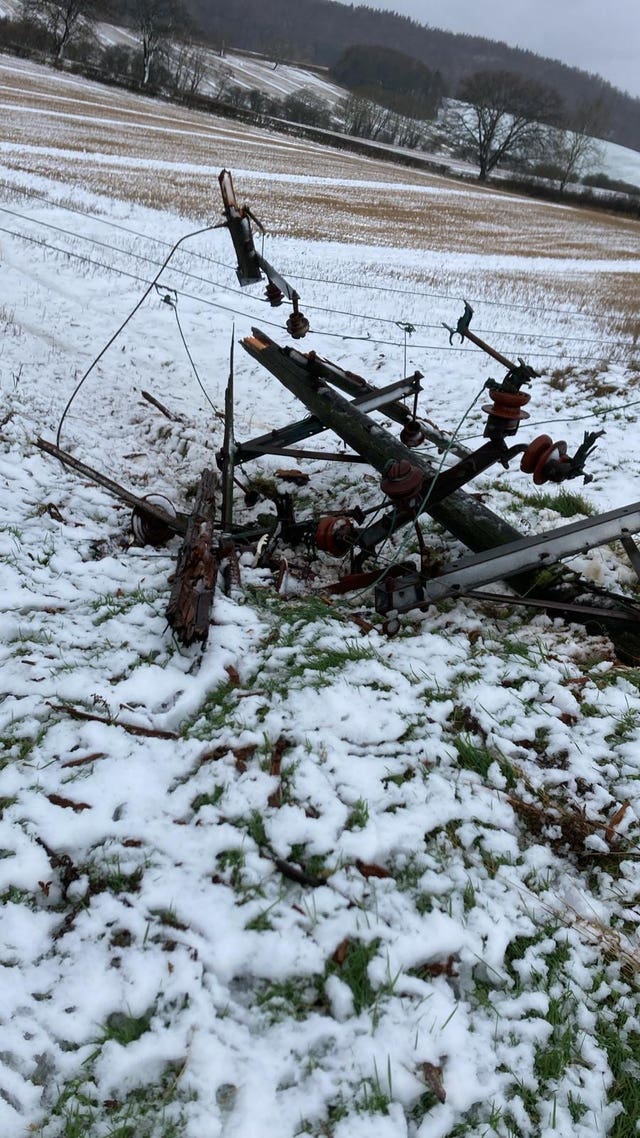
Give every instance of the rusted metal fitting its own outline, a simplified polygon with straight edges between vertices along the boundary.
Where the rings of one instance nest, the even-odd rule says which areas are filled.
[[[531,442],[524,453],[521,462],[521,470],[525,473],[533,475],[533,481],[537,486],[549,481],[559,482],[563,481],[567,474],[566,467],[570,462],[567,452],[567,443],[563,440],[554,443],[549,435],[541,435]]]
[[[412,420],[405,424],[400,434],[400,439],[403,444],[410,448],[414,448],[423,444],[426,438],[425,432],[420,424],[417,420]]]
[[[265,290],[265,296],[272,308],[278,307],[282,304],[284,296],[283,292],[275,283],[270,281]]]
[[[167,525],[157,518],[145,512],[142,507],[137,506],[132,510],[131,523],[131,529],[136,542],[140,545],[162,546],[174,536],[174,531]],[[161,510],[174,519],[177,515],[175,508],[169,499],[160,493],[153,493],[145,496],[144,501]]]
[[[521,409],[529,402],[531,397],[528,393],[520,391],[507,391],[495,386],[495,388],[489,388],[489,396],[493,403],[482,405],[482,410],[488,414],[488,419],[484,434],[487,438],[502,438],[516,434],[521,421],[529,418],[529,414]]]
[[[387,468],[381,481],[381,490],[395,503],[407,508],[411,508],[418,503],[423,489],[425,476],[424,472],[406,459],[402,459],[391,463]]]
[[[336,557],[342,557],[352,548],[352,537],[355,527],[353,519],[340,515],[332,515],[321,518],[316,529],[315,542],[317,549]]]
[[[289,317],[286,323],[286,328],[293,339],[300,339],[304,337],[310,329],[310,325],[308,319],[299,310],[298,306],[299,298],[298,294],[294,290],[292,297],[293,312]]]

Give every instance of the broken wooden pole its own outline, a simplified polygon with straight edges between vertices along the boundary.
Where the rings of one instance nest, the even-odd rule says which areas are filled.
[[[208,636],[219,561],[213,549],[215,505],[214,495],[217,484],[217,475],[212,469],[206,469],[202,474],[193,510],[187,521],[185,539],[179,552],[175,576],[166,613],[168,622],[181,642],[188,645],[198,641],[204,644]]]
[[[379,389],[357,374],[343,369],[313,352],[306,355],[290,347],[288,351],[292,360],[301,362],[308,368],[309,372],[327,381],[330,385],[355,398],[378,394]],[[419,418],[417,420],[426,438],[440,450],[447,450],[461,458],[465,458],[472,452],[423,419]],[[413,423],[414,419],[412,411],[399,399],[384,405],[385,416],[403,426]],[[254,328],[252,331],[255,338],[267,345],[277,346],[274,341],[260,330]],[[423,378],[422,373],[416,372],[413,378],[418,381]]]
[[[234,332],[233,330],[230,347],[229,375],[225,395],[225,421],[223,446],[221,454],[222,460],[222,501],[221,521],[223,530],[230,530],[233,523],[233,507],[235,456],[234,393]]]

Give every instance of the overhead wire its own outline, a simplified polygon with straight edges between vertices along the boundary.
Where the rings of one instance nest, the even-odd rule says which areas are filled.
[[[0,232],[27,241],[63,255],[143,283],[149,283],[147,279],[131,272],[41,240],[15,230],[0,226]],[[364,342],[383,347],[403,348],[403,342],[344,332],[335,332],[318,328],[311,328],[315,334],[344,341]],[[540,351],[536,350],[533,355],[537,358],[566,361],[571,360],[581,363],[602,362],[605,358],[602,353],[591,355]],[[211,287],[234,293],[261,305],[267,303],[263,298],[247,297],[241,290],[193,274],[172,265],[173,271]],[[476,348],[442,344],[412,343],[412,351],[475,353]],[[179,289],[181,295],[200,303],[252,319],[251,315],[207,298]],[[160,273],[166,265],[143,256],[87,237],[87,240],[116,253],[160,266]],[[636,351],[635,344],[620,344],[611,340],[609,344],[621,350]],[[46,223],[41,223],[48,227],[62,232],[69,236],[81,238],[83,236]],[[283,331],[282,324],[261,316],[261,322]],[[378,318],[360,314],[347,314],[368,321]],[[329,314],[338,310],[306,305]],[[208,226],[198,232],[208,232],[217,226]],[[577,342],[592,343],[591,339]],[[395,325],[398,321],[388,321]],[[35,219],[25,218],[29,222]],[[422,327],[440,327],[426,325]]]
[[[294,274],[298,280],[326,284],[343,288],[361,289],[416,298],[436,298],[459,302],[461,296],[451,293],[428,290],[403,289],[388,285],[380,285],[362,281],[354,282],[325,277],[302,275],[296,269]],[[5,181],[5,185],[13,191],[100,223],[169,248],[170,243],[162,239],[150,236],[132,228],[77,208],[65,203],[56,203],[46,196]],[[486,298],[476,298],[475,304],[520,311],[537,312],[581,319],[598,319],[601,314],[572,309],[494,300]],[[232,266],[225,262],[194,250],[189,255],[230,270]],[[495,334],[492,330],[478,330]],[[433,327],[426,324],[420,326]]]
[[[608,407],[596,409],[591,413],[573,416],[568,416],[562,417],[556,416],[552,419],[531,421],[527,425],[529,428],[556,424],[557,423],[565,423],[570,424],[578,422],[596,419],[600,420],[611,414],[618,413],[640,405],[640,400],[634,400],[634,401],[618,404]],[[472,441],[484,436],[480,434],[465,436],[459,441],[464,442]]]
[[[183,331],[178,311],[178,294],[173,290],[168,290],[175,293],[175,299],[169,296],[165,289],[165,294],[162,298],[163,302],[168,304],[172,309],[174,313],[179,334],[186,353],[197,382],[205,398],[211,407],[216,418],[224,421],[225,416],[214,404],[208,393],[200,376]],[[159,290],[161,286],[156,284],[156,290]]]
[[[155,278],[148,286],[125,319],[109,339],[85,371],[83,375],[76,385],[62,413],[58,426],[56,436],[56,445],[59,449],[63,424],[72,404],[81,388],[95,367],[135,315],[149,295],[174,254],[183,242],[211,230],[214,226],[206,226],[186,234],[179,238],[167,255]]]

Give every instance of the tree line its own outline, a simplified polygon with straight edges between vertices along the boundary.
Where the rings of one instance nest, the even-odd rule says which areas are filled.
[[[215,4],[205,0],[24,0],[24,15],[43,22],[61,57],[75,54],[74,39],[85,18],[106,19],[138,29],[141,39],[139,70],[143,85],[152,81],[153,65],[161,62],[163,41],[172,36],[195,46],[202,43],[223,50],[225,45],[264,52],[276,60],[286,58],[334,67],[349,48],[392,49],[423,65],[438,78],[442,93],[454,98],[468,79],[479,72],[509,73],[556,90],[569,122],[584,107],[598,104],[606,113],[601,119],[605,138],[640,150],[640,100],[616,89],[599,77],[525,51],[477,37],[440,31],[393,13],[326,0],[245,0],[242,5]],[[410,96],[396,91],[391,109],[403,115],[425,117]],[[363,81],[361,95],[371,95]]]
[[[58,63],[65,61],[81,63],[88,74],[93,66],[107,77],[119,77],[143,89],[165,90],[175,93],[197,91],[204,74],[204,52],[194,35],[195,29],[181,0],[129,0],[126,4],[116,0],[22,0],[18,18],[0,20],[0,45],[30,53],[38,50]],[[127,24],[137,32],[138,46],[134,48],[118,45],[103,46],[94,32],[97,19],[120,22],[125,15]]]
[[[219,57],[214,72],[207,62],[198,31],[183,0],[104,0],[98,6],[98,0],[23,0],[20,19],[0,21],[0,43],[23,39],[26,46],[47,52],[57,61],[80,59],[88,72],[94,63],[101,77],[112,77],[143,89],[195,97],[205,76],[214,87],[214,99],[230,107],[409,148],[434,148],[435,131],[425,128],[440,113],[445,87],[440,73],[394,48],[351,44],[336,60],[329,74],[352,93],[333,109],[309,88],[279,98],[235,84],[233,70],[223,61],[224,45],[218,44]],[[462,79],[437,126],[437,142],[455,154],[476,164],[480,181],[486,181],[498,167],[555,181],[560,194],[591,167],[598,155],[594,137],[607,134],[608,106],[602,97],[575,109],[567,106],[557,90],[543,82],[510,71],[479,70]],[[126,23],[137,32],[137,47],[101,46],[92,29],[98,15]],[[294,48],[281,40],[272,52],[275,68]],[[599,183],[607,188],[634,192],[635,187],[611,184],[602,174]],[[591,169],[591,184],[598,184]]]
[[[240,5],[212,4],[210,0],[186,0],[190,14],[211,42],[270,54],[274,45],[282,45],[286,28],[286,57],[332,67],[348,47],[355,45],[392,48],[416,59],[441,76],[445,94],[454,97],[466,79],[478,72],[509,72],[523,79],[540,83],[557,91],[570,116],[584,106],[600,103],[607,112],[606,138],[640,150],[640,100],[616,89],[602,78],[533,53],[475,36],[451,33],[428,27],[406,17],[360,5],[337,3],[331,0],[247,0]]]

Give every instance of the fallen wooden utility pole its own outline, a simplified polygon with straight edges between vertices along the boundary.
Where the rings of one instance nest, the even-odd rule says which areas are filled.
[[[381,474],[385,474],[391,464],[408,466],[426,479],[427,493],[422,482],[418,495],[415,515],[426,512],[477,554],[523,539],[519,531],[457,487],[442,496],[443,487],[455,486],[456,476],[451,470],[441,471],[424,455],[409,448],[336,392],[317,374],[314,358],[291,349],[281,348],[262,332],[255,329],[253,335],[241,341],[245,350],[272,373],[319,421],[332,430]],[[626,597],[613,597],[570,572],[561,563],[545,569],[509,577],[509,583],[516,591],[537,598],[566,604],[569,619],[601,626],[607,631],[621,655],[628,659],[640,660],[640,631],[620,625],[620,618],[608,620],[605,608],[629,606],[629,613],[638,611]],[[467,480],[473,476],[473,461],[466,457],[458,465]],[[486,468],[480,454],[489,450],[488,443],[470,458],[480,463],[476,471]],[[355,548],[365,530],[352,534],[351,545]],[[506,457],[526,447],[503,451]],[[381,541],[385,535],[377,528],[374,535]],[[408,510],[403,524],[414,520]],[[363,549],[373,548],[365,541]],[[580,603],[582,610],[571,607]]]
[[[326,427],[331,429],[380,473],[384,473],[390,462],[406,460],[421,469],[427,477],[434,479],[440,476],[439,468],[424,455],[409,448],[332,389],[315,372],[315,360],[295,350],[283,349],[262,332],[254,328],[252,336],[244,338],[242,345],[248,353],[274,375]],[[440,502],[426,502],[426,511],[474,551],[479,552],[518,538],[522,535],[512,526],[462,491],[456,490]]]

